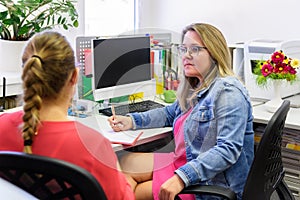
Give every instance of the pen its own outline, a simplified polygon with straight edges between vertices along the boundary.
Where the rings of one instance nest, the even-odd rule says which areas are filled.
[[[113,118],[114,120],[116,115],[115,112],[114,105],[111,105],[111,109]]]
[[[116,119],[116,115],[114,105],[111,105],[111,109],[113,118],[114,121]],[[119,123],[115,124],[115,126],[118,126],[119,128],[123,127],[123,124]]]

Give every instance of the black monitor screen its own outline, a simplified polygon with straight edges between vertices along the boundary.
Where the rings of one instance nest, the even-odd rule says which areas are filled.
[[[124,37],[120,38],[94,39],[93,42],[93,69],[94,83],[95,89],[99,89],[104,88],[121,85],[148,80],[151,80],[150,50],[150,41],[149,37]]]

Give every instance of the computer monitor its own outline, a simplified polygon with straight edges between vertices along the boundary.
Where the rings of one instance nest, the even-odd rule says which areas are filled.
[[[129,37],[103,38],[92,40],[92,87],[94,99],[96,101],[109,99],[122,96],[131,95],[136,93],[143,92],[145,96],[154,96],[156,89],[155,79],[152,78],[152,73],[150,59],[150,38],[146,36],[133,36]]]

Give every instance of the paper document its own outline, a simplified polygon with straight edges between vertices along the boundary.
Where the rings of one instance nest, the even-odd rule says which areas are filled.
[[[107,117],[91,116],[92,117],[82,118],[75,118],[73,119],[79,121],[82,123],[99,132],[105,137],[113,143],[118,144],[131,145],[135,145],[135,144],[141,136],[143,134],[143,130],[130,130],[126,131],[114,132],[112,128],[110,126],[108,120],[107,122]]]
[[[70,118],[78,121],[101,133],[101,134],[113,143],[118,144],[131,145],[135,145],[138,140],[140,139],[147,138],[167,132],[171,131],[172,129],[171,127],[165,128],[144,129],[142,130],[130,130],[118,132],[114,132],[110,126],[106,116],[94,115],[96,116],[90,116],[86,118]]]
[[[108,139],[113,143],[120,144],[131,145],[135,145],[135,144],[143,133],[141,130],[137,131],[138,130],[132,130],[116,132],[111,128],[108,121],[101,117],[99,118],[96,117],[97,121],[97,123],[99,127],[98,131],[99,131]]]
[[[107,130],[105,134],[105,137],[109,139],[112,143],[118,144],[131,145],[135,145],[138,140],[143,133],[140,130],[138,134],[136,131],[128,131],[115,132],[112,130]]]

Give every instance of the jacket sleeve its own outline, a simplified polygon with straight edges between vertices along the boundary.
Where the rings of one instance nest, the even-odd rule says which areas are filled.
[[[175,118],[179,111],[179,107],[178,102],[174,102],[174,103],[163,108],[159,108],[139,113],[131,113],[127,115],[132,118],[134,130],[135,129],[152,128],[167,127],[172,126]]]

